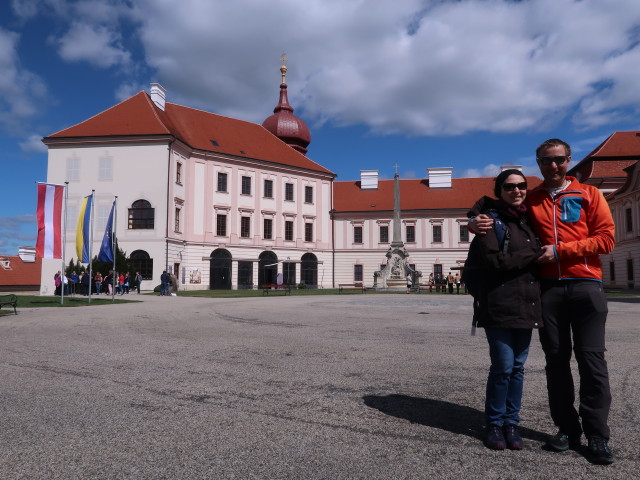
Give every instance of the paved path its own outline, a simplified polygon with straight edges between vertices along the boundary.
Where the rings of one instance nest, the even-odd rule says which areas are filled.
[[[0,479],[419,479],[638,478],[640,362],[638,303],[611,302],[608,326],[608,356],[614,400],[611,421],[613,435],[611,444],[618,461],[610,467],[590,465],[579,452],[551,453],[541,449],[546,434],[555,432],[547,413],[543,361],[538,340],[534,338],[526,378],[522,425],[526,443],[523,452],[492,452],[482,446],[483,402],[488,356],[484,333],[470,337],[470,297],[452,295],[353,295],[219,299],[145,296],[142,303],[72,308],[21,309],[18,316],[0,316]]]

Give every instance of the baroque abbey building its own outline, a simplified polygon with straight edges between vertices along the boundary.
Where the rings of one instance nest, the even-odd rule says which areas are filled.
[[[339,284],[362,282],[366,287],[374,284],[374,275],[385,263],[393,232],[394,180],[379,179],[377,171],[362,169],[360,179],[337,181],[335,174],[306,156],[312,138],[306,124],[294,114],[287,97],[286,68],[283,64],[279,100],[273,114],[260,125],[167,102],[165,89],[153,83],[149,93],[141,92],[83,122],[42,139],[48,147],[48,183],[68,183],[67,224],[74,227],[83,198],[95,190],[95,212],[93,254],[97,255],[113,200],[117,196],[117,215],[115,229],[119,245],[144,278],[142,289],[155,288],[164,269],[177,276],[180,289],[230,289],[253,288],[279,281],[316,288],[337,288]],[[431,273],[444,276],[463,265],[471,239],[467,227],[466,212],[478,198],[493,191],[493,178],[452,178],[452,167],[429,168],[424,179],[400,180],[401,235],[413,270],[421,271],[423,283]],[[41,294],[53,294],[53,274],[61,267],[59,261],[43,260]],[[74,252],[75,228],[67,228],[66,252]],[[532,187],[541,180],[531,177]],[[67,253],[67,264],[74,253]]]

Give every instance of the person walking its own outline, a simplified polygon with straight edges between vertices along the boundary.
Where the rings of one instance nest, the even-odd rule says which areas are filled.
[[[124,283],[125,285],[125,277],[122,271],[118,277],[118,291],[121,296],[124,294],[125,290]]]
[[[140,294],[141,284],[142,280],[143,280],[141,275],[140,272],[136,272],[135,279],[135,283],[138,295]]]
[[[469,258],[478,258],[478,266],[464,266],[478,269],[482,276],[474,292],[474,324],[485,329],[491,361],[486,387],[485,411],[486,429],[485,443],[488,448],[496,450],[512,449],[519,450],[523,448],[523,440],[518,430],[524,382],[524,367],[528,354],[533,329],[542,327],[542,314],[536,261],[543,252],[528,221],[525,204],[527,181],[520,170],[510,169],[500,173],[496,179],[494,191],[496,198],[483,197],[469,213],[474,215],[491,210],[501,222],[501,227],[507,230],[500,237],[494,229],[474,238],[470,247]]]
[[[169,290],[170,277],[166,270],[165,269],[161,275],[161,287],[160,294],[161,296],[165,296],[170,295]]]
[[[103,278],[100,272],[97,272],[94,278],[95,283],[96,287],[96,294],[99,295],[101,294],[101,289]]]
[[[601,192],[594,186],[582,184],[575,178],[566,175],[571,161],[571,148],[565,141],[555,138],[543,142],[536,150],[536,159],[544,182],[530,193],[527,201],[533,226],[543,246],[543,254],[539,258],[544,326],[540,331],[540,341],[545,355],[548,398],[551,417],[559,431],[545,444],[549,450],[560,452],[580,447],[583,432],[588,440],[587,457],[592,463],[608,465],[615,461],[609,447],[610,431],[608,424],[611,401],[608,368],[605,356],[605,327],[608,309],[602,282],[602,268],[599,255],[610,253],[614,247],[614,224],[609,207]],[[474,233],[491,230],[492,218],[480,215],[468,223]],[[577,362],[580,379],[579,408],[575,408],[575,390],[571,366],[572,347]]]

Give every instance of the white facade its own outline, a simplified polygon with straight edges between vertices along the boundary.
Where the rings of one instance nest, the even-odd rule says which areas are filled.
[[[639,289],[638,275],[640,275],[640,170],[637,165],[632,169],[627,169],[630,173],[626,184],[608,201],[616,227],[615,236],[616,245],[611,254],[601,256],[604,282],[607,286],[620,288]]]
[[[121,248],[128,255],[135,251],[145,251],[153,261],[153,276],[142,283],[142,289],[153,289],[159,282],[160,275],[164,269],[178,276],[181,289],[204,289],[210,287],[210,257],[216,249],[224,249],[232,255],[231,282],[233,289],[238,286],[238,260],[254,262],[251,284],[258,285],[258,260],[261,253],[269,251],[276,255],[280,273],[287,261],[290,274],[295,269],[297,284],[300,280],[300,260],[305,253],[312,253],[317,259],[320,286],[329,287],[331,275],[324,271],[330,264],[330,245],[329,214],[332,192],[330,175],[305,171],[284,165],[262,165],[246,159],[194,152],[179,142],[121,144],[77,142],[49,145],[48,183],[68,183],[66,262],[77,257],[75,250],[75,228],[82,199],[95,190],[93,256],[98,253],[113,200],[117,196],[117,216],[114,228]],[[152,229],[131,229],[127,211],[138,200],[147,200],[154,210],[154,225]],[[44,260],[43,266],[41,294],[53,293],[53,275],[62,268],[60,260]],[[226,232],[217,232],[218,215],[226,216]],[[226,191],[218,191],[218,173],[226,174]],[[240,226],[243,217],[248,218],[249,236],[244,236]],[[265,197],[265,180],[272,182],[272,197]],[[242,194],[243,177],[250,179],[249,193]],[[292,237],[285,237],[285,222],[292,222]],[[272,234],[265,236],[265,219],[271,220]],[[287,187],[294,194],[290,200],[284,200]]]
[[[433,212],[401,212],[402,217],[401,222],[402,241],[409,254],[408,263],[422,273],[422,282],[426,283],[430,273],[446,275],[450,272],[459,269],[464,263],[472,236],[465,236],[467,222],[466,211],[452,209]],[[374,274],[387,260],[385,256],[393,239],[393,212],[385,212],[378,215],[370,214],[353,217],[347,214],[339,214],[335,216],[335,230],[336,260],[335,280],[336,284],[353,282],[361,280],[367,285],[373,285]],[[407,226],[414,231],[414,242],[407,238]],[[356,232],[357,227],[362,230],[362,241],[357,243]],[[381,230],[386,227],[387,241],[381,241]],[[440,239],[433,237],[440,232]],[[358,277],[362,270],[362,279]]]

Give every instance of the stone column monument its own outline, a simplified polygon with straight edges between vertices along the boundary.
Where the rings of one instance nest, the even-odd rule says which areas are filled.
[[[396,290],[406,290],[409,281],[416,282],[422,273],[411,270],[407,262],[409,255],[401,238],[400,194],[399,176],[396,171],[394,178],[394,206],[393,229],[393,238],[389,249],[386,254],[387,262],[386,266],[379,271],[374,272],[374,286],[379,289]]]

